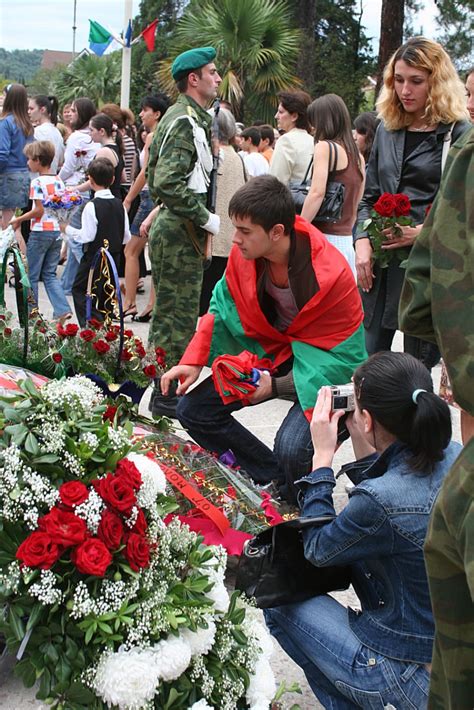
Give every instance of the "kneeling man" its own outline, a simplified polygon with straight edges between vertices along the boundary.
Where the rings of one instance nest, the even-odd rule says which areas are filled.
[[[364,343],[361,300],[353,275],[347,261],[316,228],[295,214],[291,193],[276,177],[262,176],[253,179],[235,193],[229,204],[229,215],[235,228],[233,244],[225,274],[215,287],[208,313],[203,317],[180,362],[161,377],[162,394],[169,395],[171,381],[180,379],[176,395],[184,394],[198,378],[204,365],[211,365],[216,357],[225,354],[236,355],[246,350],[273,361],[275,371],[272,376],[263,373],[258,387],[251,398],[251,405],[276,397],[291,398],[294,402],[277,433],[273,451],[233,418],[232,413],[242,408],[242,402],[224,404],[214,387],[212,377],[208,377],[189,393],[178,399],[177,418],[198,444],[219,454],[231,449],[241,467],[260,485],[276,479],[284,496],[294,501],[293,482],[310,471],[313,452],[309,427],[312,409],[321,385],[348,383],[356,367],[367,358]]]

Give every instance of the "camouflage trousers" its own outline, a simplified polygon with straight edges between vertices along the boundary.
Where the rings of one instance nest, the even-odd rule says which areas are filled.
[[[203,274],[202,259],[198,254],[184,222],[176,217],[167,210],[163,209],[154,221],[150,230],[149,245],[149,254],[151,265],[152,277],[156,295],[148,339],[149,345],[155,347],[162,347],[166,352],[166,364],[168,368],[178,363],[196,328]],[[198,237],[202,249],[204,245],[204,237]]]

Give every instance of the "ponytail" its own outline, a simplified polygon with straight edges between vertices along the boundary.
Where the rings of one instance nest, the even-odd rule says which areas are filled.
[[[58,121],[58,116],[59,106],[57,98],[55,96],[37,95],[33,97],[33,100],[39,108],[45,108],[48,116],[52,124],[56,126]]]
[[[354,384],[359,409],[366,409],[380,425],[412,451],[411,464],[415,470],[423,474],[431,473],[435,463],[443,459],[445,449],[451,440],[452,428],[449,406],[433,392],[433,384],[430,374],[422,363],[409,354],[386,351],[377,353],[371,357],[354,372]]]

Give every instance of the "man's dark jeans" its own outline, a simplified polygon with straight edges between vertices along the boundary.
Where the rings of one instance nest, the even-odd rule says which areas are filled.
[[[313,450],[308,422],[299,404],[295,403],[291,408],[282,423],[276,435],[273,452],[233,417],[232,413],[241,409],[243,405],[239,402],[225,405],[216,391],[211,376],[186,395],[178,400],[177,417],[183,426],[200,446],[219,455],[230,449],[234,454],[238,464],[258,484],[266,484],[273,480],[277,481],[284,496],[294,503],[296,499],[293,481],[311,471]]]

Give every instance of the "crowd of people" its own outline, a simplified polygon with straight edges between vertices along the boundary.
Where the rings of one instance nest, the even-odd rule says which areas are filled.
[[[474,107],[474,69],[467,73],[465,87],[446,51],[435,41],[415,36],[400,47],[387,63],[375,112],[366,112],[352,119],[342,97],[330,93],[315,99],[300,89],[282,91],[276,98],[275,127],[256,118],[247,128],[236,121],[229,104],[213,105],[221,83],[213,47],[192,48],[176,57],[171,69],[179,97],[174,104],[162,93],[143,98],[138,127],[131,112],[109,103],[99,110],[87,97],[77,98],[60,113],[55,97],[29,96],[21,84],[6,86],[0,125],[0,206],[4,230],[11,223],[26,257],[35,300],[41,278],[59,323],[73,316],[66,296],[72,293],[77,321],[85,326],[85,288],[94,255],[106,239],[123,281],[124,317],[150,323],[149,342],[166,350],[168,371],[155,381],[150,403],[151,414],[176,416],[197,443],[221,456],[229,452],[250,478],[299,508],[303,517],[330,515],[333,521],[304,531],[305,556],[317,566],[348,565],[362,609],[355,613],[326,595],[266,611],[266,623],[287,653],[302,667],[315,694],[326,708],[427,708],[472,708],[472,635],[467,642],[458,631],[473,617],[469,511],[472,505],[474,410],[472,342],[473,271],[472,166]],[[279,396],[293,401],[270,449],[232,416],[244,403],[224,404],[210,376],[189,389],[217,356],[245,351],[272,360],[272,369],[263,369],[250,406]],[[411,249],[407,264],[397,257],[382,267],[364,225],[383,194],[404,194],[410,201],[410,221],[385,230],[382,251],[396,255]],[[357,462],[344,467],[354,482],[346,507],[336,517],[333,500],[335,449],[350,435]],[[430,372],[442,355],[453,398],[462,412],[464,450],[453,441],[449,405],[435,393]],[[44,211],[42,200],[65,186],[77,189],[84,199],[66,228]],[[329,386],[353,382],[354,412],[334,411]],[[139,315],[135,298],[146,274],[144,254],[147,241],[152,280],[146,309]],[[404,332],[404,353],[390,352],[397,328]],[[337,217],[325,199],[332,190],[341,197]],[[209,202],[209,184],[217,179],[217,204]],[[304,189],[305,198],[296,215],[294,191]],[[67,259],[60,281],[56,273],[60,259]],[[215,146],[219,159],[216,176],[212,172]]]

